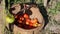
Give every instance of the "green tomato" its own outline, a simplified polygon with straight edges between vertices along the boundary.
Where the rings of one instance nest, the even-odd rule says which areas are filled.
[[[6,16],[6,22],[9,23],[13,23],[15,19],[16,18],[12,17]]]

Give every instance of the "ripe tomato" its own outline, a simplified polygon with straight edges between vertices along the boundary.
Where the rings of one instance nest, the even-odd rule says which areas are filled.
[[[22,21],[20,20],[17,21],[20,23],[22,23]]]
[[[34,28],[35,27],[39,26],[37,24],[33,24]]]
[[[32,21],[30,19],[26,19],[27,23],[28,22]]]
[[[30,22],[26,21],[26,24],[29,25],[29,23]]]
[[[27,18],[25,19],[29,18],[28,14],[24,14],[24,18]]]
[[[33,23],[28,24],[31,26],[33,26]]]

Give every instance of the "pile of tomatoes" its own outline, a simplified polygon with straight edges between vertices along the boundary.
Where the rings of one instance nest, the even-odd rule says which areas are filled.
[[[35,27],[41,26],[41,23],[39,23],[37,18],[35,18],[31,19],[28,14],[25,13],[19,17],[18,16],[17,14],[16,16],[14,17],[19,19],[17,20],[21,25],[21,23],[24,24]]]

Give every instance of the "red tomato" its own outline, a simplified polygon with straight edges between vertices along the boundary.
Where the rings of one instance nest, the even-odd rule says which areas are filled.
[[[26,21],[30,22],[31,20],[30,19],[26,19]]]
[[[33,23],[31,22],[28,24],[31,26],[33,26]]]
[[[29,25],[29,22],[27,20],[26,24]]]
[[[24,20],[23,16],[22,19],[23,20]]]
[[[28,14],[24,14],[24,18],[27,18],[25,19],[29,18]]]
[[[22,23],[22,21],[20,20],[17,21],[20,23]]]

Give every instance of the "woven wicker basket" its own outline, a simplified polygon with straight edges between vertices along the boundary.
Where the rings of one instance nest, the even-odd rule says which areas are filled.
[[[32,18],[37,18],[40,23],[42,23],[42,26],[32,29],[26,30],[27,29],[23,29],[19,27],[18,28],[15,24],[14,26],[14,31],[13,29],[14,33],[15,34],[19,34],[17,33],[26,34],[38,34],[42,29],[44,25],[44,20],[42,15],[39,10],[39,8],[35,7],[33,7],[29,10],[31,10],[33,14],[29,17]]]

